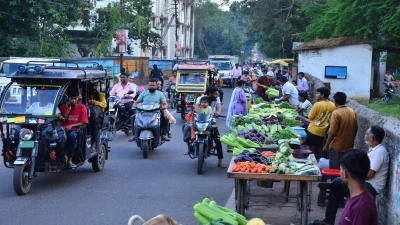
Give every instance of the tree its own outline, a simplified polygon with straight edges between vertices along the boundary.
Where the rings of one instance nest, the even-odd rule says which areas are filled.
[[[242,50],[243,36],[239,31],[237,27],[237,22],[234,15],[229,12],[223,11],[219,8],[217,4],[208,0],[201,2],[197,2],[195,10],[195,39],[194,54],[201,58],[208,58],[208,55],[217,54],[240,55]]]
[[[99,11],[98,15],[93,16],[92,19],[93,29],[89,30],[89,38],[85,39],[86,44],[83,48],[82,51],[88,52],[87,48],[94,49],[95,55],[99,57],[102,56],[111,56],[116,50],[110,49],[110,45],[115,36],[116,31],[123,28],[128,30],[128,38],[131,40],[139,40],[139,44],[141,48],[146,48],[148,45],[158,43],[160,39],[160,35],[153,30],[150,23],[152,14],[152,0],[125,0],[124,5],[124,21],[121,20],[120,10],[120,6],[119,2],[110,3],[107,7]],[[128,53],[132,55],[132,49],[130,45],[128,47]]]
[[[81,0],[0,0],[0,27],[2,27],[0,34],[1,41],[0,46],[0,56],[8,56],[12,55],[23,56],[47,56],[51,57],[70,56],[72,52],[69,47],[68,36],[65,32],[66,28],[71,25],[80,18],[82,8],[89,8],[92,6]]]
[[[292,57],[292,42],[301,40],[302,38],[299,33],[303,32],[308,24],[308,18],[301,9],[302,4],[309,1],[307,0],[268,0],[258,1],[242,0],[240,3],[242,12],[248,21],[248,26],[245,32],[246,36],[252,38],[258,45],[258,50],[263,54],[271,58],[284,57]]]

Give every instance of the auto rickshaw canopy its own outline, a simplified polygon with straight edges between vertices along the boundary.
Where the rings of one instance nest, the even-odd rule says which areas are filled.
[[[215,69],[215,66],[211,64],[183,64],[178,66],[176,81],[176,92],[181,93],[204,93],[206,90],[208,78]]]

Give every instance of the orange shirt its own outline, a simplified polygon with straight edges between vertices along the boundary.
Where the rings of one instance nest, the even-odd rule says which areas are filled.
[[[330,134],[335,136],[330,144],[329,149],[333,149],[335,151],[339,153],[343,152],[348,149],[353,148],[355,136],[356,136],[358,127],[356,115],[354,110],[345,105],[343,106],[338,106],[332,113],[330,120],[330,126],[329,130]]]

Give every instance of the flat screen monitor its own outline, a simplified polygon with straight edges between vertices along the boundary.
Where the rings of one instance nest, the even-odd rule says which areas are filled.
[[[345,66],[326,66],[325,69],[325,78],[331,78],[342,79],[346,79],[347,77],[347,67]]]

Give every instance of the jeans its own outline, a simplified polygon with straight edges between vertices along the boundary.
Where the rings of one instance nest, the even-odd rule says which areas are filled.
[[[132,108],[134,102],[132,101],[126,103],[124,104],[126,111],[127,109],[129,113],[129,117],[132,117],[130,116],[134,115],[134,110]]]
[[[66,141],[67,156],[68,158],[72,158],[74,155],[74,153],[76,146],[78,134],[78,130],[72,130],[67,133],[67,143]]]
[[[348,187],[344,184],[342,182],[341,178],[335,178],[330,185],[330,191],[328,200],[328,204],[325,215],[325,219],[323,221],[329,224],[335,224],[335,220],[337,211],[339,207],[341,199],[343,199],[345,195],[346,195],[350,192],[349,191]],[[378,194],[374,188],[370,183],[366,182],[366,186],[367,190],[374,196],[374,199]]]
[[[345,152],[339,153],[337,152],[332,149],[330,149],[329,152],[329,168],[334,169],[340,169],[340,160],[342,157],[344,153]]]
[[[223,159],[223,154],[222,145],[220,139],[220,134],[218,129],[217,128],[213,128],[212,136],[211,137],[214,141],[216,145],[218,159]]]
[[[97,137],[99,128],[98,121],[101,119],[99,118],[94,118],[90,117],[89,119],[90,123],[90,129],[91,141],[92,145],[93,143],[97,143]]]
[[[238,78],[232,78],[231,83],[232,81],[232,87],[235,88],[236,86],[236,84],[238,80]]]

